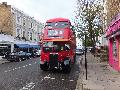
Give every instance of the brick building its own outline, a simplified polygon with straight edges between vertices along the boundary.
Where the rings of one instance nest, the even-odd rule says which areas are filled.
[[[120,16],[119,12],[120,14],[120,0],[107,0],[106,4],[107,16],[107,25],[109,25],[111,21],[117,19],[118,17],[119,16]]]
[[[4,3],[0,4],[0,33],[4,33],[3,32],[10,35],[13,35],[13,25],[12,18],[11,7],[9,4],[8,6],[6,2],[2,2]]]

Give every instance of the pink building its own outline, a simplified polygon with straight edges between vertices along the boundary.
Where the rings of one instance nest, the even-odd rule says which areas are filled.
[[[109,53],[109,63],[115,70],[120,71],[120,18],[116,19],[115,21],[111,22],[111,24],[108,28],[106,32],[107,37],[108,39]]]

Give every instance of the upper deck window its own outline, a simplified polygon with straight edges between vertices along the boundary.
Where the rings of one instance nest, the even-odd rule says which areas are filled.
[[[69,26],[70,26],[69,22],[65,21],[60,21],[62,22],[47,22],[45,26],[45,27],[50,28],[65,28]]]

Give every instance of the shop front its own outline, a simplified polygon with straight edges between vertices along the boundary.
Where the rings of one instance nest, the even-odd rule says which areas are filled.
[[[25,52],[29,52],[29,48],[30,48],[29,44],[14,44],[14,52],[24,51]]]
[[[12,43],[8,42],[2,43],[4,42],[0,42],[0,56],[4,56],[6,52],[9,53],[11,53],[12,47]]]
[[[35,45],[29,44],[14,44],[14,51],[17,52],[22,51],[26,52],[30,52],[34,50],[40,50],[40,46],[36,44],[37,45],[33,44]]]
[[[120,71],[120,19],[117,20],[113,22],[112,23],[108,28],[106,32],[106,35],[108,40],[109,54],[109,63],[115,70]]]

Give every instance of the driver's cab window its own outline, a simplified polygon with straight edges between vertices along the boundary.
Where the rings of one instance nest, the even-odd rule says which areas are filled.
[[[58,45],[54,45],[54,51],[56,52],[60,51],[60,46]]]
[[[45,42],[44,44],[43,42],[43,47],[52,47],[53,46],[53,42]]]
[[[69,44],[65,44],[65,50],[70,50],[71,49]]]

